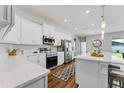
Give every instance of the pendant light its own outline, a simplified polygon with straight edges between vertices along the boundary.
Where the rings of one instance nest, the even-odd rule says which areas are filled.
[[[104,35],[105,31],[103,30],[101,30],[101,39],[103,40],[104,39]]]
[[[102,8],[102,14],[101,19],[102,17],[101,28],[101,38],[103,41],[104,37],[104,36],[106,25],[104,14],[104,11],[105,5],[101,6]]]

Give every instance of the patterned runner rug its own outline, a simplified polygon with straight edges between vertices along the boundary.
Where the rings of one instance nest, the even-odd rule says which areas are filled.
[[[69,78],[73,75],[74,75],[74,64],[71,64],[69,65],[63,69],[57,72],[58,73],[51,74],[54,76],[62,80],[67,81],[68,81]]]

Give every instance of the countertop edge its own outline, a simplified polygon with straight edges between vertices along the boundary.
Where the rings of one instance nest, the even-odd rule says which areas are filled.
[[[99,58],[96,57],[92,58],[88,57],[88,58],[84,56],[82,57],[78,57],[80,56],[76,57],[75,56],[75,60],[87,60],[96,62],[100,62],[108,64],[120,64],[124,65],[124,60],[117,60],[115,59],[116,60],[112,59],[114,60],[109,60],[101,59],[99,59],[103,57],[97,57]],[[123,63],[121,62],[123,61]],[[96,59],[95,60],[95,58],[96,58]]]
[[[30,84],[31,83],[35,82],[35,81],[40,79],[46,76],[50,73],[49,69],[47,72],[39,76],[28,81],[23,83],[23,84],[18,85],[13,88],[20,88]]]

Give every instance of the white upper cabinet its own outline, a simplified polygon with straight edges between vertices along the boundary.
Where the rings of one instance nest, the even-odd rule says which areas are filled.
[[[0,5],[0,39],[2,42],[9,31],[10,31],[13,26],[15,21],[14,20],[14,12],[15,14],[14,10],[14,6],[10,5]]]
[[[32,37],[33,33],[32,34],[33,30],[32,32],[33,28],[32,30],[33,23],[27,20],[22,18],[21,21],[21,33],[22,31],[21,38],[22,38],[21,41],[23,44],[32,44],[32,39],[33,35]]]
[[[4,41],[15,43],[26,44],[44,44],[42,43],[43,35],[44,35],[48,37],[53,37],[55,40],[55,44],[53,45],[57,46],[60,46],[61,44],[61,40],[64,39],[70,40],[71,39],[70,36],[62,32],[57,30],[52,26],[44,23],[45,24],[41,25],[27,19],[21,17],[17,14],[15,12],[15,24],[11,30],[12,31],[9,31],[4,39]]]
[[[55,44],[53,45],[57,46],[60,46],[61,44],[61,39],[62,41],[61,34],[62,33],[55,31],[54,36],[55,34],[54,38],[55,36]]]
[[[46,36],[50,37],[54,37],[54,27],[52,27],[52,26],[47,24],[43,24],[44,34]]]
[[[44,29],[44,35],[49,37],[53,37],[55,40],[55,44],[53,45],[57,46],[60,46],[61,44],[62,37],[62,33],[59,32],[55,30],[55,28],[53,26],[46,24],[43,25]]]
[[[26,44],[42,44],[42,26],[38,24],[31,21],[25,19],[21,17],[16,14],[15,15],[15,24],[11,30],[11,32],[10,30],[4,39],[4,41],[15,43]]]
[[[22,38],[22,43],[25,44],[41,44],[41,41],[42,37],[41,39],[42,31],[42,26],[30,21],[25,19],[21,19],[21,24]]]
[[[0,28],[3,28],[9,24],[12,24],[13,18],[12,20],[13,14],[12,6],[10,5],[0,5]]]
[[[33,35],[32,39],[32,43],[35,44],[42,44],[42,35],[43,37],[42,32],[42,26],[38,24],[36,24],[34,23],[32,27],[33,27],[32,30],[32,35],[33,33],[32,37]]]
[[[15,24],[12,28],[11,31],[9,31],[4,39],[4,41],[12,42],[16,43],[20,43],[21,41],[21,29],[20,24],[21,26],[20,22],[21,20],[19,16],[15,14]]]

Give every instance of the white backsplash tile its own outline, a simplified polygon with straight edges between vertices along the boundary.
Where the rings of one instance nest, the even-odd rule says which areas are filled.
[[[46,45],[36,46],[38,45],[34,46],[36,45],[22,45],[18,44],[20,45],[10,44],[0,44],[0,55],[8,54],[9,51],[13,49],[19,49],[24,50],[24,53],[29,54],[29,53],[33,53],[35,51],[39,52],[39,50],[37,49],[42,48],[51,48],[52,53],[53,52],[57,52],[57,47],[54,47]]]
[[[0,44],[0,55],[7,54],[10,49],[12,48],[12,45],[4,44]]]

